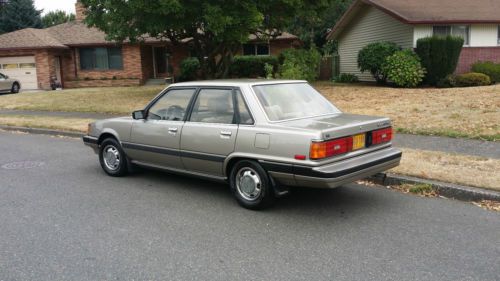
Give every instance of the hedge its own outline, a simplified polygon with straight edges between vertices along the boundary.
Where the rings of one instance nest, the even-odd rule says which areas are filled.
[[[500,63],[494,63],[489,61],[485,62],[480,61],[474,64],[473,64],[471,68],[472,72],[481,73],[489,76],[491,80],[492,83],[495,83],[500,82]]]
[[[436,85],[440,81],[455,71],[464,42],[463,38],[450,36],[445,37],[437,36],[418,39],[417,42],[416,52],[420,58],[423,67],[427,70],[427,74],[425,77],[425,82],[432,85]]]
[[[455,78],[456,84],[459,88],[460,87],[484,86],[492,84],[491,83],[490,77],[486,75],[481,73],[465,73],[467,74],[457,75]]]
[[[266,77],[266,71],[265,64],[272,65],[274,70],[276,71],[278,67],[278,58],[275,56],[235,56],[231,65],[229,71],[231,77],[240,78],[249,78]]]

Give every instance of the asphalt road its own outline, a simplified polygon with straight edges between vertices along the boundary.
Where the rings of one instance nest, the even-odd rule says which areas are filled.
[[[105,175],[98,166],[97,157],[80,140],[0,132],[0,280],[399,280],[500,280],[500,215],[463,202],[441,199],[428,199],[403,194],[380,187],[369,187],[352,184],[335,190],[300,190],[283,199],[272,209],[260,212],[245,210],[237,205],[224,185],[161,173],[148,171],[124,178],[112,178]],[[37,160],[28,166],[8,163]]]

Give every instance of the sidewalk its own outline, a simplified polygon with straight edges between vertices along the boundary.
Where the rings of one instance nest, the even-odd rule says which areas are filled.
[[[446,137],[402,134],[396,134],[392,144],[397,147],[424,150],[444,152],[483,157],[488,158],[500,159],[500,142],[483,141],[466,139],[458,139]],[[88,113],[82,112],[60,112],[38,111],[16,110],[0,109],[0,115],[19,115],[42,116],[60,117],[67,118],[98,119],[102,119],[123,116],[125,115],[123,114]]]

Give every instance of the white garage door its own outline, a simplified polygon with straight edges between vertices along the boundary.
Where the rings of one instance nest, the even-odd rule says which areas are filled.
[[[37,80],[35,59],[34,56],[23,56],[21,57],[0,57],[0,73],[7,75],[11,78],[19,80],[21,84],[21,88],[24,90],[29,89],[38,89],[38,84]]]

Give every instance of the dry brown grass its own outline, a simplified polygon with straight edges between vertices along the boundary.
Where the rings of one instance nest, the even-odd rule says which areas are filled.
[[[98,88],[88,88],[72,89],[61,91],[49,91],[43,92],[25,93],[14,95],[0,95],[0,108],[9,109],[52,111],[83,112],[118,113],[129,113],[134,110],[144,108],[144,106],[164,88],[163,86],[150,86],[145,87],[120,87]]]
[[[391,170],[394,173],[418,177],[471,186],[482,187],[496,190],[500,190],[500,160],[471,156],[449,154],[441,152],[427,151],[408,149],[403,149],[403,157],[401,165]]]
[[[315,84],[316,88],[344,112],[372,115],[388,116],[393,120],[395,127],[405,132],[421,134],[431,134],[461,137],[484,138],[490,140],[500,140],[500,85],[496,85],[484,87],[441,89],[430,88],[418,89],[399,89],[360,84],[356,85],[335,84],[327,82],[320,82]]]
[[[66,131],[83,132],[87,131],[87,124],[94,121],[93,119],[64,118],[58,117],[31,116],[26,115],[0,115],[0,124],[10,126],[17,126],[33,128],[40,128],[58,130]]]

